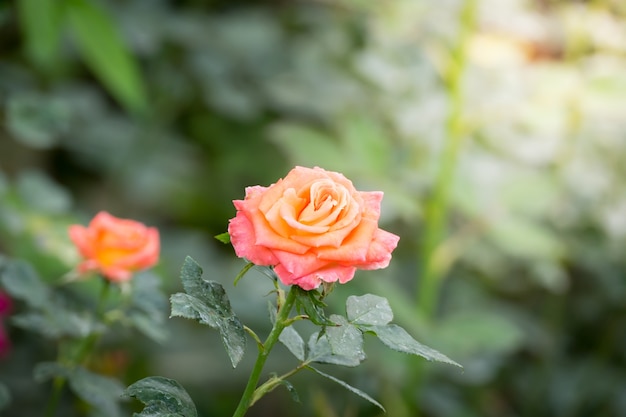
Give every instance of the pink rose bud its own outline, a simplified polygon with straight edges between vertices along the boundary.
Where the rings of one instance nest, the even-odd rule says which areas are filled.
[[[78,267],[79,272],[95,271],[114,282],[121,282],[131,280],[133,272],[154,266],[158,261],[160,248],[159,233],[156,228],[148,227],[137,221],[117,218],[105,212],[99,212],[92,220],[88,227],[73,225],[69,227],[69,236],[85,259]]]
[[[339,173],[317,168],[294,167],[285,178],[268,187],[256,186],[246,188],[246,199],[233,201],[237,212],[236,217],[230,220],[228,230],[237,256],[244,258],[257,265],[273,266],[278,277],[286,285],[297,285],[306,290],[316,289],[322,282],[349,282],[357,269],[378,269],[387,267],[391,258],[391,253],[397,245],[399,237],[377,227],[383,192],[360,192],[355,189],[351,181]]]

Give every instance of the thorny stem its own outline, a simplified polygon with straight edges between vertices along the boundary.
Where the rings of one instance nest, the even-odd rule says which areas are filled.
[[[295,286],[292,286],[285,300],[279,306],[275,322],[273,327],[265,342],[259,345],[259,352],[253,368],[239,403],[232,417],[243,417],[254,401],[258,400],[255,397],[255,391],[265,363],[268,357],[270,352],[277,341],[284,328],[290,324],[289,315],[295,302],[296,296]]]
[[[254,394],[250,405],[252,405],[258,400],[278,386],[281,382],[294,375],[300,371],[309,368],[310,361],[307,360],[298,365],[297,367],[286,373],[280,376],[273,377],[257,388],[254,392]]]

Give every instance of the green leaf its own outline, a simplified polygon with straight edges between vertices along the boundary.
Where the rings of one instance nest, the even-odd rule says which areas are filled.
[[[32,311],[13,316],[11,320],[13,324],[19,327],[37,332],[46,337],[53,338],[57,338],[63,336],[80,337],[84,337],[96,331],[101,331],[103,325],[94,321],[89,317],[66,309],[60,305],[57,307],[48,307],[46,311]]]
[[[189,256],[187,256],[184,261],[181,271],[180,277],[186,293],[192,295],[203,292],[203,287],[205,282],[202,278],[203,270],[195,260]]]
[[[369,402],[378,407],[384,412],[387,412],[382,405],[367,394],[360,390],[350,385],[343,381],[338,379],[315,368],[308,366],[307,368],[320,375],[340,385]]]
[[[284,329],[279,336],[279,340],[295,357],[301,361],[304,361],[305,355],[305,345],[304,341],[297,331],[291,326]]]
[[[154,318],[148,315],[139,313],[129,313],[128,317],[133,326],[142,333],[142,334],[156,342],[164,342],[168,336],[168,331],[164,328],[162,320],[154,320]]]
[[[331,326],[335,324],[325,316],[323,308],[325,305],[320,299],[320,295],[318,291],[314,290],[308,291],[302,289],[298,287],[295,287],[296,293],[296,308],[300,311],[304,311],[312,323],[323,326]]]
[[[17,183],[17,190],[20,196],[29,206],[39,212],[57,214],[67,212],[71,206],[71,196],[69,192],[51,179],[41,171],[23,171],[18,178]]]
[[[230,236],[228,232],[224,232],[226,233],[222,233],[215,236],[214,237],[221,242],[225,244],[229,244],[230,242]]]
[[[71,373],[69,368],[57,362],[41,362],[36,364],[33,370],[33,377],[36,382],[43,382],[57,376],[68,378]]]
[[[24,36],[26,53],[36,64],[45,69],[52,69],[58,61],[59,55],[59,44],[61,29],[61,11],[62,3],[57,0],[21,0],[16,3],[18,10],[18,15],[20,18],[20,26]]]
[[[41,308],[49,304],[51,299],[51,294],[49,289],[43,282],[33,267],[25,261],[18,260],[16,261],[10,261],[6,263],[4,268],[0,271],[1,275],[0,279],[5,289],[12,297],[25,301],[30,307],[37,308]]]
[[[104,417],[122,417],[119,402],[124,391],[123,387],[117,380],[94,373],[82,367],[71,368],[56,362],[44,362],[36,365],[34,371],[34,380],[41,382],[59,376],[66,378],[72,391],[81,399],[92,406],[96,412],[96,415]]]
[[[244,353],[246,340],[244,327],[232,310],[230,303],[223,288],[219,283],[202,279],[202,269],[192,258],[186,257],[181,272],[181,280],[187,294],[179,293],[175,294],[170,297],[172,315],[196,320],[213,328],[219,330],[225,347],[234,368],[242,358]]]
[[[67,105],[60,100],[40,94],[27,93],[23,94],[15,94],[8,98],[6,106],[6,125],[12,136],[16,140],[29,147],[36,149],[49,149],[55,146],[59,138],[68,131],[71,124],[71,113]]]
[[[177,293],[170,296],[171,310],[171,316],[187,318],[188,319],[197,320],[199,323],[207,325],[215,329],[219,329],[219,312],[214,309],[213,306],[208,305],[201,300],[188,294],[182,293]]]
[[[291,397],[294,402],[300,403],[300,399],[298,394],[295,388],[289,381],[285,380],[280,380],[280,384],[284,385],[286,389],[287,389]]]
[[[122,416],[119,404],[124,389],[120,382],[112,378],[93,373],[81,367],[79,367],[74,370],[69,379],[69,385],[72,390],[79,398],[93,406],[99,416],[106,417],[111,417]]]
[[[245,275],[254,265],[253,263],[247,263],[237,275],[234,280],[233,283],[234,286],[238,285],[237,284]]]
[[[371,325],[387,325],[393,318],[393,313],[387,299],[386,298],[370,294],[360,296],[349,296],[346,302],[346,308],[348,320],[354,324]]]
[[[204,301],[190,295],[181,293],[176,293],[170,298],[171,304],[171,315],[197,320],[199,323],[208,325],[213,328],[219,330],[225,347],[231,361],[233,367],[237,366],[244,354],[246,341],[244,328],[239,320],[230,309],[229,303],[227,311],[224,304],[219,304],[211,305]]]
[[[10,392],[6,386],[6,385],[0,383],[0,410],[4,409],[10,404],[11,400],[11,396]]]
[[[337,325],[326,328],[326,336],[333,355],[338,355],[348,357],[355,357],[360,361],[364,360],[366,356],[363,350],[363,333],[356,327],[347,321],[344,317],[337,315],[331,315],[330,319]]]
[[[308,347],[309,355],[308,353],[307,361],[311,362],[332,364],[351,367],[358,366],[362,360],[358,353],[356,354],[342,355],[333,353],[333,351],[327,335],[317,332],[312,334],[309,340]]]
[[[60,297],[54,297],[48,286],[42,281],[37,273],[30,264],[20,260],[14,261],[5,261],[0,271],[0,280],[5,290],[14,298],[23,300],[32,310],[11,317],[11,322],[17,326],[37,332],[47,337],[54,338],[61,336],[68,336],[83,337],[93,332],[102,330],[101,323],[96,322],[92,317],[84,312],[78,313],[69,308],[68,303]]]
[[[393,324],[378,326],[361,326],[362,330],[372,331],[385,345],[394,350],[401,352],[420,356],[428,360],[443,362],[457,366],[462,367],[461,365],[439,352],[418,342],[414,339],[400,326]]]
[[[132,303],[128,314],[131,322],[135,327],[145,335],[158,342],[164,341],[167,335],[164,325],[166,316],[164,313],[167,303],[167,299],[159,287],[159,280],[157,276],[148,272],[144,272],[136,275],[132,281],[133,288],[132,293]]]
[[[67,0],[66,5],[66,11],[69,24],[74,33],[77,44],[88,66],[105,85],[116,99],[129,110],[135,112],[143,112],[147,107],[147,100],[140,72],[136,62],[128,50],[123,40],[109,15],[92,1],[86,0]]]
[[[148,377],[134,383],[127,388],[124,395],[135,398],[145,404],[145,407],[141,413],[134,413],[133,417],[197,417],[197,413],[195,405],[187,392],[177,381],[162,377]]]

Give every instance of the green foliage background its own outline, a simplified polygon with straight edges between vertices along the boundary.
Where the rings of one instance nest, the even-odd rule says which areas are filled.
[[[385,1],[335,0],[290,2],[123,0],[20,0],[0,3],[0,253],[30,261],[45,280],[56,281],[77,263],[77,256],[65,232],[68,224],[87,221],[100,209],[160,228],[163,247],[158,273],[168,295],[180,290],[178,271],[186,254],[201,262],[206,276],[223,284],[239,317],[251,328],[268,329],[265,298],[272,284],[252,272],[234,288],[231,282],[243,264],[229,248],[211,237],[224,231],[234,211],[230,200],[243,198],[245,185],[269,185],[296,164],[342,171],[359,189],[385,191],[382,226],[402,237],[390,269],[364,272],[330,296],[331,307],[341,313],[347,297],[371,292],[388,298],[398,321],[421,341],[463,364],[464,371],[438,364],[424,364],[367,339],[368,359],[362,367],[348,370],[340,377],[382,402],[390,416],[528,417],[626,416],[626,409],[626,121],[626,6],[619,0],[574,1],[544,0],[397,0]],[[128,333],[104,341],[106,348],[93,370],[121,377],[128,384],[150,374],[177,379],[190,392],[202,416],[230,416],[246,381],[251,354],[233,371],[216,334],[187,321],[172,319],[164,324],[171,337],[162,344]],[[278,390],[254,405],[250,416],[379,416],[381,411],[311,375],[293,379],[303,404],[292,403],[289,393]],[[37,338],[11,326],[12,352],[0,361],[0,378],[14,397],[6,416],[40,416],[38,399],[45,399],[46,387],[33,381],[32,364],[54,353]],[[279,348],[267,369],[289,369]]]

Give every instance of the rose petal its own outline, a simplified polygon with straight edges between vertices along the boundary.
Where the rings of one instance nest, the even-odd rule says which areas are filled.
[[[237,213],[236,217],[230,220],[228,230],[232,244],[238,257],[244,258],[257,265],[261,265],[265,266],[274,265],[278,262],[276,258],[270,250],[262,246],[256,245],[256,238],[252,224],[245,214],[241,211]]]
[[[349,281],[353,278],[357,268],[350,266],[336,266],[322,269],[298,278],[294,278],[291,275],[288,280],[291,284],[286,283],[277,272],[281,281],[287,285],[297,285],[306,290],[310,290],[318,288],[322,281],[325,282],[334,282],[339,281],[341,284]]]
[[[344,263],[357,263],[366,262],[368,250],[378,226],[376,221],[369,219],[362,219],[358,226],[344,241],[338,248],[330,247],[318,248],[317,253],[318,257],[323,260]]]
[[[115,264],[120,267],[124,267],[132,269],[142,268],[145,266],[151,266],[157,262],[160,250],[160,244],[159,233],[156,228],[147,228],[145,232],[139,245],[135,245],[135,250],[127,251],[123,256],[119,256],[115,261]]]
[[[127,269],[118,267],[105,267],[101,269],[102,274],[112,281],[115,282],[124,282],[129,281],[132,277],[132,272]]]
[[[388,265],[392,257],[391,253],[396,247],[400,238],[396,235],[381,229],[378,229],[374,235],[374,239],[368,248],[367,259],[365,263],[359,264],[357,266],[358,268],[368,270],[386,268]]]
[[[309,248],[305,245],[299,243],[295,241],[282,236],[278,234],[270,227],[262,213],[258,210],[253,210],[246,213],[252,225],[256,239],[255,244],[258,246],[263,246],[269,249],[275,249],[288,251],[301,254],[305,253]]]
[[[279,264],[287,271],[297,277],[307,275],[315,271],[328,266],[329,262],[324,260],[320,260],[314,252],[310,252],[303,254],[296,254],[285,251],[277,250],[273,252],[277,259]]]
[[[68,231],[69,237],[76,246],[80,254],[85,257],[89,257],[93,256],[93,248],[90,242],[89,236],[88,229],[80,225],[70,225]]]

